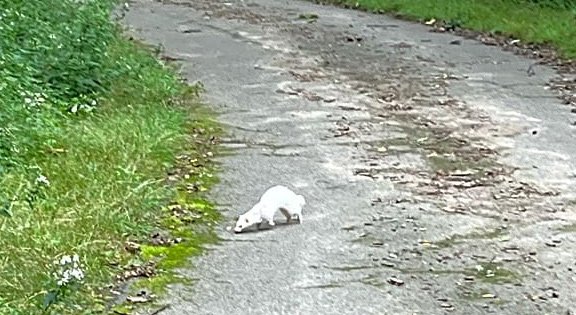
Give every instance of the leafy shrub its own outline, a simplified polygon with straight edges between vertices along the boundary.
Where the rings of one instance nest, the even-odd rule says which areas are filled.
[[[109,13],[114,1],[106,0],[93,1],[51,0],[0,0],[0,92],[0,176],[9,168],[22,163],[27,153],[38,145],[39,133],[45,131],[51,122],[50,118],[74,106],[73,99],[83,100],[93,98],[95,94],[106,90],[118,76],[120,67],[112,62],[109,55],[109,46],[115,39],[115,26],[109,18]]]
[[[7,85],[2,88],[14,91],[34,91],[40,88],[44,91],[48,90],[56,96],[69,97],[95,92],[107,86],[111,69],[106,69],[108,55],[107,48],[114,38],[113,25],[109,18],[110,1],[86,1],[85,3],[68,0],[50,1],[25,1],[21,0],[5,1],[0,5],[3,9],[0,22],[0,30],[2,34],[0,38],[0,60],[2,77],[6,79]]]

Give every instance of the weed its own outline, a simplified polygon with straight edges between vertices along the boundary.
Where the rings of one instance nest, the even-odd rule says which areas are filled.
[[[454,235],[448,238],[434,243],[435,247],[433,248],[448,248],[468,240],[493,239],[503,235],[505,233],[505,230],[499,228],[494,230],[473,232],[463,235]]]
[[[320,17],[317,14],[313,13],[302,13],[304,14],[300,14],[298,18],[304,20],[313,21],[318,19]]]
[[[478,264],[476,268],[467,270],[466,272],[469,276],[473,276],[480,281],[495,284],[509,283],[513,283],[519,280],[520,276],[515,272],[511,270],[504,268],[503,264],[499,263],[489,262]]]

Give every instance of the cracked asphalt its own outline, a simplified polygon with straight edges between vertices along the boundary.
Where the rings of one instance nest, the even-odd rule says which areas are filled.
[[[231,153],[219,158],[222,165],[221,181],[211,193],[226,218],[217,229],[222,241],[191,261],[191,267],[180,272],[195,281],[192,286],[171,285],[166,302],[171,306],[161,314],[574,314],[576,305],[573,298],[576,278],[576,196],[573,189],[576,175],[576,131],[569,113],[545,83],[558,75],[549,67],[534,65],[535,76],[526,75],[532,61],[465,38],[455,46],[456,35],[431,32],[426,26],[370,14],[300,1],[231,0],[226,2],[214,0],[133,1],[123,20],[135,37],[164,48],[164,54],[180,63],[183,76],[203,83],[207,90],[205,98],[229,132],[222,145]],[[307,198],[303,224],[279,225],[273,229],[236,235],[226,231],[236,216],[252,206],[268,186],[286,184]]]

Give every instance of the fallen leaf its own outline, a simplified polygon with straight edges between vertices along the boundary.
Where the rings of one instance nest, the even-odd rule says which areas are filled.
[[[129,296],[125,299],[129,302],[132,303],[145,303],[149,301],[150,300],[148,297],[142,296]]]
[[[129,241],[125,243],[125,248],[128,252],[133,253],[133,254],[138,252],[140,249],[140,245],[134,242]]]

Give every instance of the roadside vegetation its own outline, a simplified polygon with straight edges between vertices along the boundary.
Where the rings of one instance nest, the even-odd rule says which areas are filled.
[[[218,129],[198,102],[199,86],[188,86],[180,81],[171,67],[165,65],[143,46],[123,37],[121,31],[110,17],[115,4],[113,0],[75,1],[18,1],[0,0],[0,162],[0,314],[96,314],[111,308],[110,288],[116,288],[117,281],[152,277],[139,283],[156,293],[167,283],[175,280],[169,271],[186,263],[187,256],[198,252],[202,244],[213,239],[209,226],[217,219],[216,211],[201,195],[214,183],[212,157]]]
[[[319,2],[331,3],[378,12],[394,13],[409,19],[428,21],[433,19],[446,21],[451,24],[477,31],[488,32],[515,37],[526,43],[543,44],[549,44],[556,48],[566,58],[576,58],[576,1],[572,0],[415,0],[411,1],[397,0],[315,0]]]

